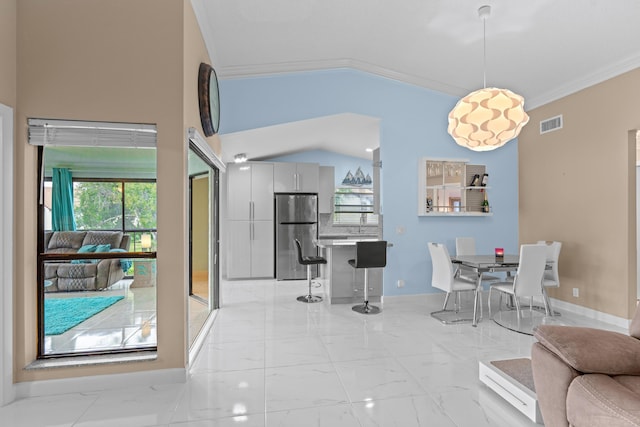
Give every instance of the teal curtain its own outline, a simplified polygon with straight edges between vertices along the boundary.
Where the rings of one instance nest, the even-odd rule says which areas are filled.
[[[76,229],[76,224],[74,216],[73,201],[73,189],[72,176],[70,170],[66,168],[53,168],[52,183],[52,227],[54,231],[67,231]]]

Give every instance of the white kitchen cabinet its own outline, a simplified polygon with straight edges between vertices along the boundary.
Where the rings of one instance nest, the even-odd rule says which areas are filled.
[[[228,221],[228,228],[227,277],[231,279],[248,278],[274,278],[274,226],[273,221]]]
[[[273,163],[251,162],[245,163],[231,164],[227,166],[228,180],[228,219],[233,220],[273,220],[274,209],[273,192],[273,184],[274,168]]]
[[[315,163],[284,163],[274,163],[274,192],[279,193],[319,193],[319,164]]]
[[[335,168],[332,166],[319,166],[319,180],[318,203],[318,209],[319,213],[332,213],[333,211],[335,190]]]
[[[248,162],[237,164],[230,164],[227,168],[227,210],[228,216],[227,227],[227,277],[231,279],[244,278],[274,278],[274,232],[273,163],[259,162]]]

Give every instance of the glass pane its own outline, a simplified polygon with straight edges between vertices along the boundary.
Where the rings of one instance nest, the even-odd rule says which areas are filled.
[[[446,162],[443,164],[444,176],[444,181],[445,185],[463,186],[464,169],[465,165],[464,163],[456,162]]]
[[[360,188],[342,187],[336,189],[334,196],[335,204],[334,209],[333,224],[371,225],[376,224],[378,216],[373,214],[374,195],[372,188]]]
[[[127,182],[125,185],[125,226],[127,230],[137,230],[141,229],[145,230],[152,229],[156,229],[157,220],[156,205],[156,183],[138,182]]]
[[[188,301],[189,313],[188,320],[189,324],[188,337],[189,347],[193,344],[211,312],[218,307],[218,277],[219,273],[216,262],[218,247],[217,243],[218,221],[217,193],[218,189],[218,171],[207,162],[200,152],[195,150],[190,146],[188,161],[189,185],[189,244],[190,266],[189,297]]]
[[[435,186],[439,186],[443,185],[443,181],[442,172],[443,163],[439,161],[427,161],[426,166],[426,186],[428,187]]]
[[[426,169],[426,189],[425,212],[438,212],[443,213],[460,212],[462,207],[461,190],[464,185],[465,166],[465,162],[427,160],[425,165]]]
[[[44,181],[44,206],[43,204],[44,211],[44,231],[52,231],[52,181]]]
[[[373,206],[374,198],[372,189],[356,188],[337,188],[335,194],[335,212],[357,213],[364,212],[362,213],[373,212]]]
[[[78,230],[111,230],[122,229],[122,187],[121,183],[115,182],[74,182],[74,202],[76,223]]]
[[[157,251],[157,247],[156,232],[154,231],[126,231],[131,236],[130,249],[128,250],[135,252],[153,252]]]
[[[109,353],[113,351],[146,350],[156,348],[156,259],[129,258],[126,252],[156,251],[156,150],[131,148],[71,147],[57,146],[43,148],[44,189],[42,206],[45,232],[42,251],[48,259],[43,261],[38,285],[42,303],[38,335],[39,357]],[[52,194],[54,174],[53,168],[65,168],[71,173],[73,182],[73,207],[76,230],[51,231],[54,227],[52,210],[56,209]],[[65,259],[68,254],[88,252],[86,258],[74,260]],[[110,259],[95,258],[98,252],[109,252]]]

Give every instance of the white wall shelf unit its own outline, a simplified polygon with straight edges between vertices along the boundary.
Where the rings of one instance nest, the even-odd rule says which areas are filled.
[[[485,165],[470,165],[466,159],[447,159],[421,158],[419,166],[418,201],[418,216],[451,216],[458,217],[481,216],[492,216],[492,211],[488,197],[488,176]]]

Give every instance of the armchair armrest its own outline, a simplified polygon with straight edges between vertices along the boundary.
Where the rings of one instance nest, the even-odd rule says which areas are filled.
[[[542,345],[555,354],[567,364],[576,370],[583,373],[599,373],[609,375],[640,375],[640,340],[620,333],[590,328],[549,325],[541,325],[536,328],[534,335]]]

